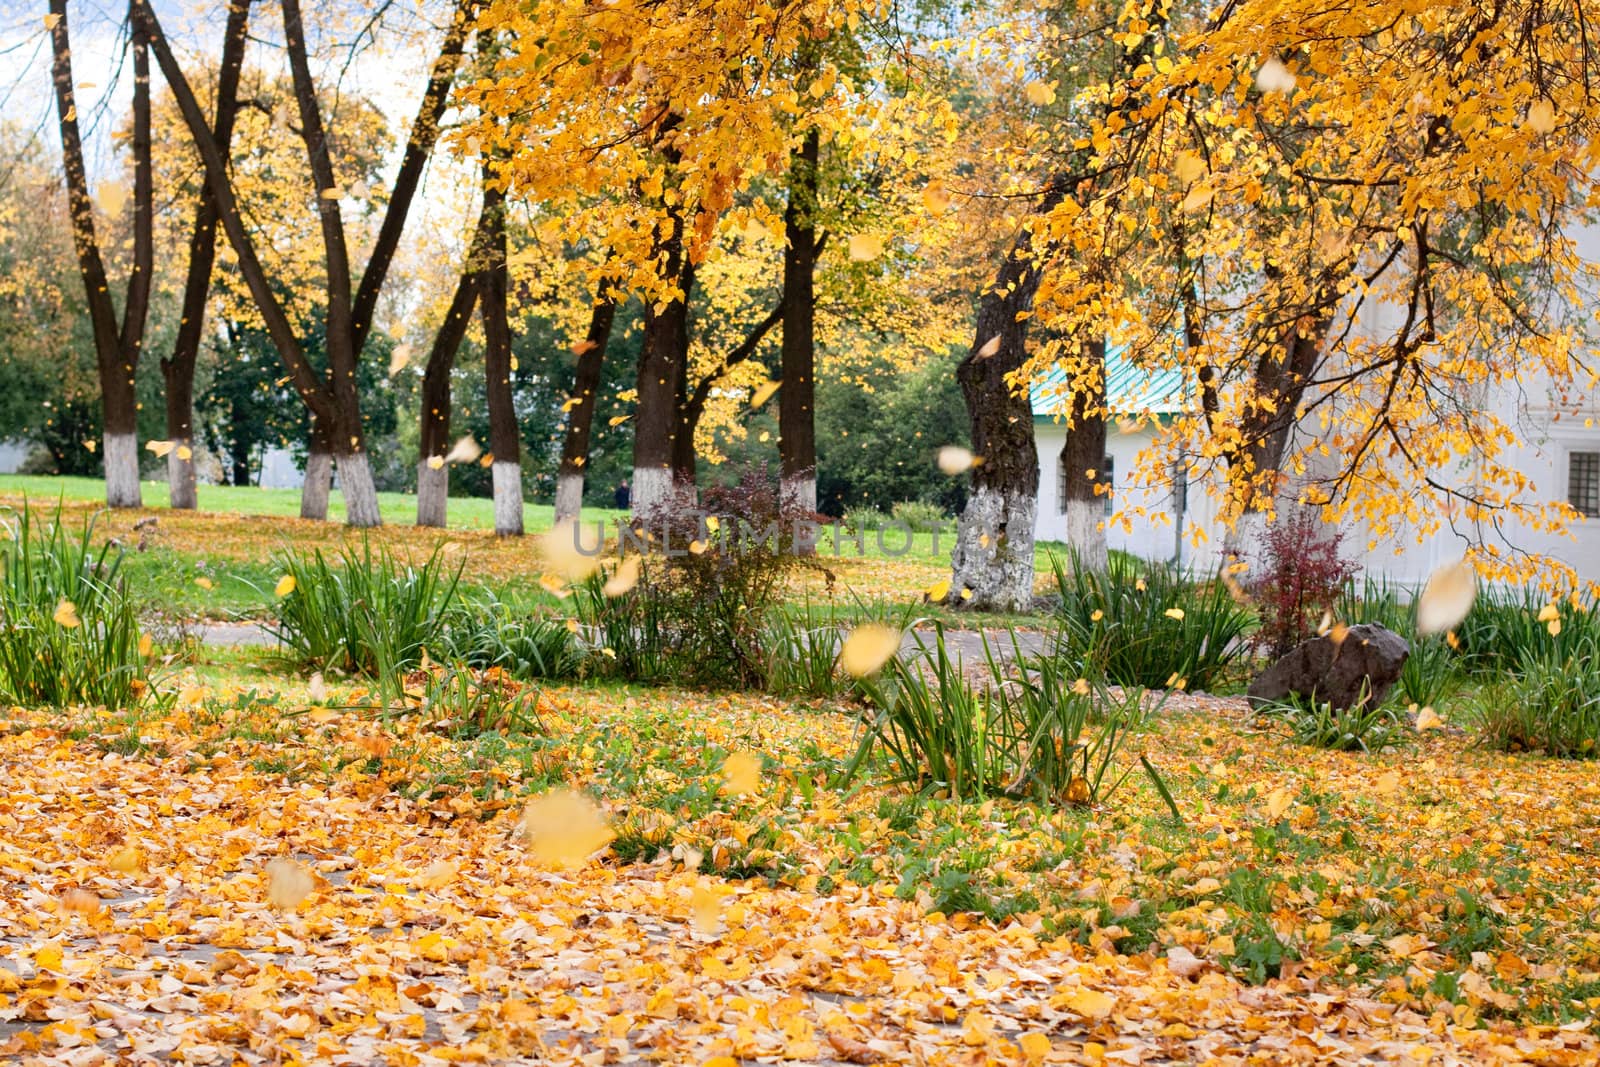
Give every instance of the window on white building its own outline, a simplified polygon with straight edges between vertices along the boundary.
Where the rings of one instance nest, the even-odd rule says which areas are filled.
[[[1569,452],[1569,502],[1573,508],[1588,517],[1600,517],[1600,452]]]
[[[1058,459],[1056,489],[1058,514],[1066,514],[1068,501],[1068,451],[1065,445]],[[1104,457],[1102,469],[1095,472],[1097,484],[1103,484],[1107,487],[1104,497],[1104,513],[1110,515],[1113,510],[1113,501],[1110,488],[1114,483],[1114,458],[1109,454]]]

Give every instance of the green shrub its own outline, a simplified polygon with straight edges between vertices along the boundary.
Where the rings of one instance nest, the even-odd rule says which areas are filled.
[[[921,501],[904,501],[892,505],[891,518],[918,533],[931,532],[942,528],[948,520],[946,513],[938,505]]]
[[[1138,569],[1114,559],[1104,572],[1078,566],[1075,553],[1066,561],[1052,555],[1052,567],[1060,601],[1061,639],[1068,656],[1085,661],[1087,672],[1116,685],[1165,688],[1182,679],[1191,689],[1210,689],[1226,669],[1246,651],[1243,640],[1250,622],[1250,615],[1236,605],[1221,582],[1197,583],[1173,566],[1150,564]]]
[[[706,490],[704,508],[659,507],[639,523],[652,550],[640,558],[637,582],[613,597],[605,594],[606,575],[596,573],[576,588],[578,613],[589,641],[602,654],[595,664],[634,681],[672,680],[681,684],[759,689],[764,683],[770,658],[763,646],[772,612],[781,601],[789,575],[797,568],[814,564],[796,552],[796,514],[782,507],[777,484],[763,467],[749,467],[735,485]],[[707,513],[720,520],[715,532],[703,525]]]
[[[892,522],[892,516],[875,507],[859,506],[847,510],[843,516],[842,525],[845,531],[851,533],[866,532],[882,528]]]
[[[1369,710],[1365,700],[1358,700],[1345,710],[1334,709],[1328,702],[1291,698],[1269,704],[1260,709],[1259,714],[1278,718],[1285,722],[1295,742],[1314,747],[1343,751],[1377,752],[1404,741],[1407,735],[1403,715],[1389,703]]]
[[[276,621],[267,628],[303,665],[387,677],[418,664],[426,647],[442,648],[445,619],[461,578],[461,564],[451,570],[437,547],[420,568],[398,561],[386,547],[375,552],[366,539],[359,550],[345,546],[331,561],[319,547],[309,554],[288,550],[277,557],[285,573],[294,579],[293,591],[275,600]]]
[[[64,528],[59,504],[51,522],[36,525],[30,507],[26,504],[4,527],[0,540],[0,685],[10,701],[31,706],[89,704],[121,709],[137,703],[149,688],[147,655],[141,653],[138,619],[120,572],[122,550],[108,543],[97,550],[93,547],[93,517],[74,536]]]
[[[1467,668],[1476,675],[1492,678],[1519,671],[1523,665],[1543,657],[1565,660],[1578,656],[1589,643],[1600,640],[1600,621],[1594,601],[1584,602],[1584,610],[1577,609],[1567,600],[1557,605],[1558,634],[1550,634],[1549,623],[1538,617],[1550,602],[1548,596],[1535,589],[1508,590],[1492,588],[1481,593],[1467,617],[1455,633]]]
[[[457,607],[447,615],[437,654],[446,661],[463,663],[474,669],[500,668],[514,677],[525,679],[559,679],[577,674],[582,658],[575,633],[564,623],[515,613],[507,606],[495,600],[490,601]]]
[[[781,605],[772,612],[763,641],[765,660],[764,689],[776,695],[833,698],[852,689],[855,684],[839,671],[838,661],[845,634],[855,625],[872,621],[902,632],[914,629],[917,604],[882,600],[865,601],[857,598],[852,607],[834,603],[819,604],[808,600],[797,606]]]
[[[1129,688],[1115,698],[1103,683],[1087,681],[1063,657],[1023,658],[1016,634],[1011,634],[1014,661],[1002,663],[985,639],[985,683],[976,690],[946,649],[943,625],[935,623],[931,646],[917,635],[915,656],[892,658],[881,673],[857,683],[871,705],[877,709],[843,778],[850,782],[875,750],[887,755],[892,779],[917,789],[945,791],[954,799],[978,799],[996,795],[1025,796],[1046,802],[1082,804],[1102,803],[1127,779],[1134,766],[1121,767],[1119,758],[1128,737],[1150,713],[1143,705],[1143,692]],[[1170,806],[1171,795],[1149,762],[1138,760]]]
[[[1483,743],[1495,749],[1541,751],[1556,757],[1593,757],[1600,742],[1600,641],[1590,634],[1559,652],[1551,648],[1536,650],[1523,657],[1514,676],[1481,692],[1478,705],[1478,730]]]
[[[425,684],[422,705],[432,728],[456,739],[472,738],[491,733],[532,735],[548,733],[538,714],[538,692],[525,690],[498,669],[476,670],[461,662],[430,671]]]

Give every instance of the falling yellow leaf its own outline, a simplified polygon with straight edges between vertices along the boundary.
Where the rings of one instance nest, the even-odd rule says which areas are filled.
[[[338,200],[342,198],[343,192],[341,188],[337,186],[322,189],[319,194],[322,199],[329,200]]]
[[[140,657],[148,657],[154,651],[154,643],[152,637],[147,633],[141,633],[138,645],[138,649]]]
[[[691,894],[691,923],[696,932],[706,935],[713,935],[719,932],[722,926],[721,918],[722,904],[721,896],[712,885],[702,883],[694,887]]]
[[[1548,134],[1554,131],[1556,123],[1555,109],[1551,101],[1543,98],[1530,105],[1527,116],[1527,128],[1533,132],[1540,134]]]
[[[482,453],[482,449],[472,437],[470,435],[459,438],[444,458],[445,463],[470,463],[476,461]]]
[[[420,890],[429,891],[441,888],[453,881],[459,870],[456,864],[443,860],[437,860],[413,877],[412,884]]]
[[[630,416],[626,415],[612,417],[609,421],[609,426],[614,427],[620,425],[628,420]]]
[[[1095,609],[1091,614],[1091,621],[1096,623],[1100,621],[1104,618],[1104,613],[1102,609]]]
[[[705,519],[705,526],[708,531],[712,533],[718,532],[720,528],[720,520],[718,516],[714,515],[708,515]]]
[[[1325,610],[1323,615],[1316,629],[1316,634],[1320,637],[1328,634],[1335,622],[1335,618],[1331,610]]]
[[[166,440],[152,440],[147,442],[146,449],[159,458],[164,457],[174,448],[173,442]]]
[[[976,355],[977,359],[985,359],[990,358],[997,354],[1001,345],[1001,335],[996,334],[987,341],[977,350]]]
[[[539,550],[547,568],[569,582],[581,581],[597,571],[600,566],[599,554],[604,544],[582,541],[582,529],[574,520],[564,519],[539,538]]]
[[[925,209],[932,214],[941,214],[949,209],[951,202],[951,197],[940,182],[934,181],[925,186],[922,192],[922,199]]]
[[[557,789],[531,799],[523,811],[521,826],[524,839],[535,858],[547,865],[569,868],[578,866],[609,843],[615,836],[598,807],[584,795],[568,789]]]
[[[55,13],[48,13],[43,16],[44,24],[47,29],[52,29],[57,25],[60,20],[60,16]]]
[[[97,190],[97,201],[106,213],[114,216],[120,214],[127,201],[128,193],[126,186],[119,181],[108,181],[100,184]]]
[[[485,469],[491,468],[494,462],[494,453],[485,451],[478,461],[479,466]]]
[[[555,574],[545,573],[540,576],[540,586],[559,599],[566,599],[572,595],[572,591],[561,577]]]
[[[428,458],[426,464],[431,470],[438,470],[444,468],[445,461],[443,456],[434,455]]]
[[[387,372],[388,376],[392,377],[407,366],[411,358],[412,350],[410,344],[400,343],[392,350]]]
[[[1216,190],[1208,185],[1195,185],[1189,191],[1179,206],[1180,212],[1189,213],[1202,209],[1215,198]]]
[[[733,794],[742,794],[758,792],[762,765],[760,757],[754,753],[741,751],[730,754],[724,762],[722,769],[723,777],[722,791]]]
[[[323,676],[320,672],[316,672],[311,675],[308,684],[308,696],[312,702],[320,703],[328,699],[328,691]]]
[[[884,242],[882,238],[875,235],[863,234],[856,234],[849,237],[849,258],[853,261],[862,262],[874,260],[880,257],[884,251]]]
[[[351,183],[349,191],[351,196],[355,198],[362,199],[367,198],[370,194],[370,189],[365,180],[359,178]]]
[[[864,677],[878,671],[899,649],[902,638],[900,631],[880,624],[864,623],[853,630],[845,639],[840,654],[840,664],[847,674],[856,678]]]
[[[1286,94],[1292,92],[1296,85],[1295,75],[1276,57],[1271,57],[1264,62],[1257,72],[1255,80],[1256,87],[1264,93]]]
[[[65,912],[88,916],[92,916],[101,909],[101,900],[97,894],[81,888],[72,888],[62,894],[58,901],[60,909]]]
[[[1191,185],[1205,175],[1207,169],[1205,163],[1198,154],[1188,151],[1179,151],[1176,156],[1173,165],[1173,172],[1183,186]]]
[[[632,555],[623,560],[612,575],[604,582],[603,591],[607,597],[617,597],[626,594],[636,585],[639,579],[642,559],[637,555]]]
[[[699,539],[694,539],[689,543],[688,548],[689,553],[693,555],[701,555],[705,553],[708,547],[706,542]]]
[[[314,889],[314,881],[309,871],[290,857],[277,857],[267,864],[266,871],[268,880],[267,895],[272,906],[283,911],[294,910]]]
[[[1276,822],[1290,807],[1292,799],[1288,791],[1282,788],[1272,790],[1266,798],[1265,807],[1265,813],[1269,821]]]
[[[202,576],[195,579],[195,585],[204,590],[213,590],[215,587],[215,582],[210,578]]]
[[[752,411],[760,409],[781,386],[781,380],[774,380],[766,383],[759,387],[751,396],[750,407]]]
[[[974,464],[974,457],[970,450],[959,446],[948,445],[940,448],[937,454],[937,464],[940,471],[947,475],[956,476],[970,469]]]
[[[138,849],[130,846],[126,846],[112,853],[107,860],[107,868],[118,873],[131,875],[139,873],[142,868],[142,860]]]
[[[293,574],[284,574],[276,583],[274,591],[276,596],[280,598],[286,597],[294,592],[298,582]]]
[[[1024,94],[1029,103],[1038,106],[1045,106],[1054,102],[1056,95],[1054,88],[1048,83],[1036,80],[1028,83],[1024,86]]]
[[[177,457],[180,461],[187,462],[191,460],[193,456],[192,449],[186,445],[180,445],[176,450]]]
[[[90,452],[93,453],[97,451],[98,443],[95,439],[86,439],[83,443],[84,448]]]
[[[1418,732],[1443,729],[1444,724],[1442,718],[1430,707],[1423,707],[1417,715],[1415,726]]]
[[[79,627],[81,623],[74,603],[67,599],[61,599],[55,609],[53,615],[53,620],[59,625],[65,628],[71,629]]]
[[[1417,605],[1417,633],[1424,636],[1452,629],[1465,619],[1473,604],[1476,592],[1476,574],[1466,557],[1433,571],[1419,597]]]
[[[1166,610],[1163,614],[1167,617],[1181,622],[1185,617],[1185,613],[1183,609],[1174,607]]]
[[[936,603],[945,600],[949,593],[951,582],[949,578],[944,578],[935,582],[924,590],[924,594],[927,599]]]

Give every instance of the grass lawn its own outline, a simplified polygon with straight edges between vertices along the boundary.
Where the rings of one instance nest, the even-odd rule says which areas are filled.
[[[153,611],[195,617],[259,616],[270,610],[270,591],[281,572],[271,557],[283,547],[336,549],[368,539],[416,559],[447,542],[463,551],[466,587],[515,601],[537,611],[556,613],[561,604],[538,585],[542,567],[532,540],[494,538],[491,500],[454,497],[450,503],[451,526],[445,531],[414,526],[415,497],[402,493],[378,494],[385,526],[369,533],[345,528],[339,495],[334,493],[330,522],[309,522],[298,518],[299,490],[200,485],[198,512],[175,512],[166,507],[166,483],[149,481],[143,485],[145,509],[131,511],[103,509],[103,482],[87,478],[0,475],[0,506],[20,507],[25,500],[38,511],[52,512],[59,500],[74,523],[94,516],[100,537],[115,538],[130,550],[123,567],[137,599]],[[949,575],[950,535],[916,534],[908,546],[900,533],[889,531],[880,542],[876,534],[824,536],[813,568],[804,571],[794,583],[794,598],[834,599],[851,611],[856,597],[921,601],[921,591]],[[531,535],[551,529],[554,509],[542,503],[525,506],[525,526]],[[610,526],[624,514],[613,509],[587,509],[582,516],[587,529],[597,522]],[[1050,545],[1036,550],[1040,593],[1050,588]],[[970,615],[929,606],[927,614],[955,626],[972,625]],[[1044,624],[1039,616],[1021,615],[985,623]]]
[[[855,748],[858,708],[585,683],[519,691],[531,713],[509,729],[475,729],[465,708],[445,703],[377,708],[364,685],[339,682],[317,699],[283,663],[251,650],[208,653],[166,680],[170,707],[122,712],[13,708],[0,729],[0,769],[8,780],[0,853],[0,1055],[171,1053],[173,1058],[431,1062],[433,1057],[589,1062],[635,1054],[683,1063],[772,1061],[992,1063],[1283,1062],[1593,1062],[1600,1049],[1586,1026],[1600,1000],[1600,872],[1588,857],[1600,796],[1590,765],[1481,752],[1447,729],[1377,757],[1306,749],[1253,722],[1237,703],[1172,704],[1138,729],[1130,749],[1159,765],[1183,816],[1176,822],[1141,774],[1095,809],[1001,801],[962,803],[889,785],[876,764],[848,791],[830,785]],[[570,786],[598,803],[597,837],[579,832],[594,809],[566,808],[552,825],[549,792]],[[728,777],[733,754],[760,772]]]

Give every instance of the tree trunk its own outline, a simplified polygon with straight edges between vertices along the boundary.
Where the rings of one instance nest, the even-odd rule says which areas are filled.
[[[333,469],[333,446],[331,433],[322,429],[322,423],[313,421],[310,439],[310,449],[305,467],[300,515],[302,519],[325,521],[327,516]]]
[[[1297,324],[1291,325],[1279,344],[1270,348],[1257,363],[1253,383],[1258,395],[1268,402],[1252,404],[1245,413],[1241,447],[1228,454],[1233,491],[1243,495],[1243,507],[1224,539],[1224,556],[1236,556],[1260,543],[1282,486],[1282,463],[1307,385],[1315,374],[1331,319],[1323,314],[1304,331]]]
[[[959,524],[952,557],[951,604],[983,610],[1015,611],[1030,608],[1033,596],[1034,540],[1039,475],[1030,398],[1025,388],[1019,394],[1006,378],[1026,361],[1027,319],[1040,278],[1030,231],[1026,230],[1013,243],[993,285],[981,298],[973,347],[956,371],[970,419],[972,449],[983,461],[972,470],[972,490]],[[1036,209],[1038,215],[1047,214],[1062,198],[1058,187]]]
[[[485,335],[485,381],[490,430],[491,465],[496,535],[521,536],[524,531],[519,429],[514,403],[511,376],[512,341],[509,324],[508,303],[509,278],[503,192],[495,185],[490,162],[484,163],[483,216],[488,260],[480,276],[480,309]]]
[[[159,361],[165,385],[166,432],[175,447],[168,455],[169,506],[174,509],[197,508],[196,480],[193,462],[193,382],[215,257],[215,235],[218,214],[217,201],[209,185],[203,185],[189,241],[189,256],[178,328],[170,356]],[[230,151],[251,0],[233,0],[229,7],[215,107],[213,137],[225,157]],[[186,447],[191,451],[188,460],[179,454]]]
[[[336,455],[341,489],[345,503],[347,526],[369,528],[381,525],[381,520],[376,491],[367,454],[364,450],[352,450]],[[324,497],[324,512],[326,509],[326,491]]]
[[[1068,543],[1075,553],[1076,565],[1102,572],[1109,565],[1105,523],[1106,491],[1111,490],[1111,480],[1105,468],[1107,433],[1105,406],[1105,341],[1098,339],[1083,345],[1071,399],[1071,416],[1061,458],[1066,490],[1064,502]]]
[[[444,527],[447,521],[449,468],[441,462],[450,447],[449,437],[451,420],[451,371],[462,340],[468,327],[477,294],[476,274],[469,266],[463,268],[454,297],[436,337],[426,365],[422,387],[417,488],[417,526]],[[437,468],[429,461],[441,461]]]
[[[678,442],[689,345],[688,306],[694,279],[694,266],[684,265],[680,222],[674,214],[672,236],[665,244],[668,277],[677,280],[682,294],[661,306],[646,303],[644,336],[637,375],[632,510],[639,516],[671,503],[686,486],[692,492],[693,480],[681,485],[675,477],[687,466],[692,480],[693,438],[682,444]]]
[[[585,473],[590,446],[593,419],[606,350],[617,307],[616,298],[602,293],[596,297],[587,334],[578,354],[573,388],[556,489],[555,518],[557,522],[567,519],[577,520],[581,512]]]
[[[815,217],[818,183],[819,133],[813,128],[791,159],[788,203],[785,212],[786,244],[782,293],[783,321],[779,401],[780,493],[783,508],[810,516],[816,512],[816,457],[814,415],[815,302],[814,275],[817,253]],[[796,544],[801,552],[814,552],[814,546]]]
[[[153,190],[149,80],[149,37],[141,20],[133,18],[132,46],[134,78],[132,146],[135,166],[133,259],[119,328],[95,231],[76,108],[66,0],[51,0],[52,73],[63,152],[63,164],[77,262],[85,290],[95,346],[103,416],[107,503],[110,507],[138,507],[143,503],[138,475],[136,375],[146,324],[153,267]],[[136,15],[136,4],[130,3],[130,16]]]
[[[137,508],[142,506],[140,479],[140,462],[137,435],[133,432],[114,433],[109,430],[102,435],[107,501],[108,506],[116,508]]]

